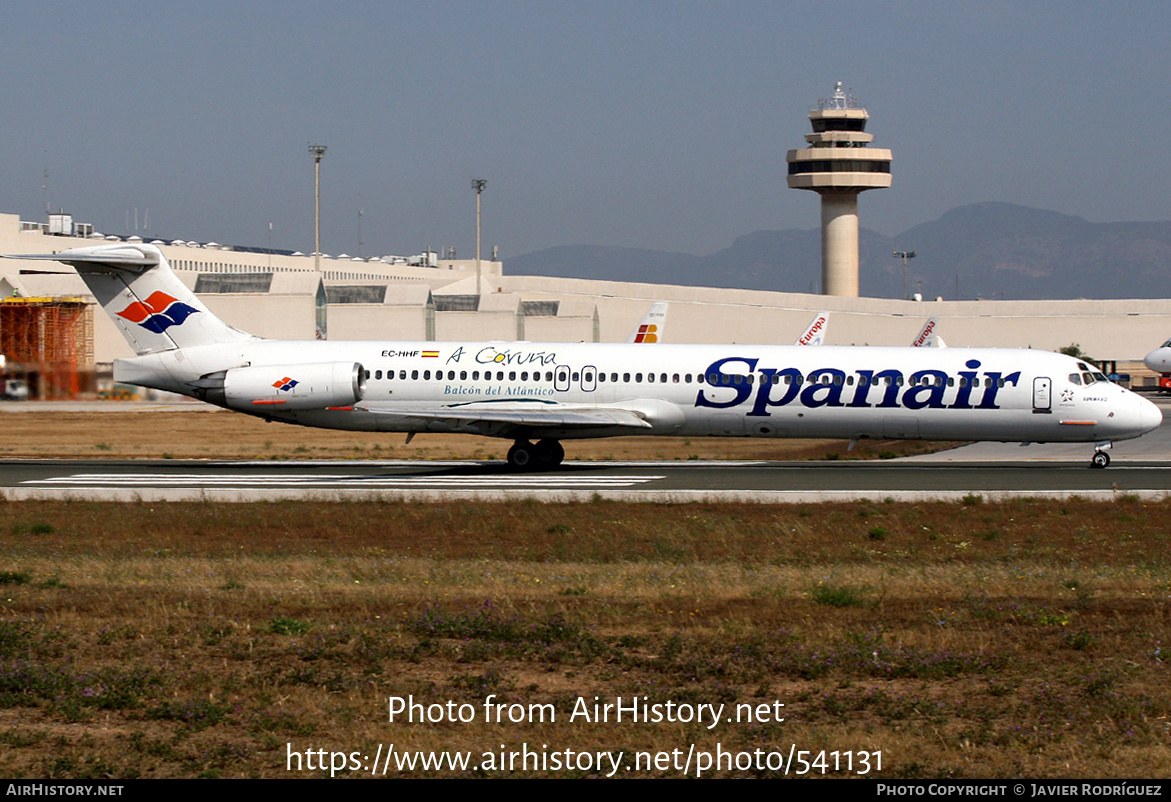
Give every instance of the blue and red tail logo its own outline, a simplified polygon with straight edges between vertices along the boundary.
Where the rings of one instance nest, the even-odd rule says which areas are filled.
[[[200,311],[161,291],[156,291],[143,302],[136,301],[117,314],[121,317],[139,325],[156,334],[160,334],[170,327],[182,324],[189,316]]]

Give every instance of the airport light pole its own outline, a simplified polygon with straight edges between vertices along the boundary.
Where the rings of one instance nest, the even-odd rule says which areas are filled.
[[[915,258],[917,252],[913,251],[893,251],[893,257],[902,259],[903,265],[903,300],[907,299],[907,293],[908,289],[907,284],[907,263],[908,259]]]
[[[308,148],[315,165],[315,244],[314,248],[315,268],[316,272],[320,273],[320,256],[321,252],[320,243],[320,164],[328,146],[309,144]]]
[[[477,276],[477,295],[482,295],[482,276],[481,253],[481,195],[486,187],[486,179],[471,179],[471,187],[476,193],[476,254]]]

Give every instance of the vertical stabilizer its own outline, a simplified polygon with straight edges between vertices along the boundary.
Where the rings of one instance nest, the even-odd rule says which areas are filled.
[[[939,336],[936,330],[938,327],[938,318],[932,316],[926,323],[912,342],[912,347],[936,347],[941,348],[946,347],[945,342]]]
[[[254,338],[227,325],[214,316],[203,304],[177,277],[158,248],[152,245],[121,243],[60,251],[55,254],[15,255],[8,258],[52,260],[68,264],[74,267],[104,310],[138,355],[142,355],[217,343],[223,344],[244,342]]]
[[[795,341],[794,345],[807,345],[818,346],[823,344],[827,333],[829,311],[823,311],[818,313],[810,324],[800,337]]]
[[[628,339],[626,343],[658,343],[663,337],[668,306],[668,302],[656,302],[651,307],[638,326]]]

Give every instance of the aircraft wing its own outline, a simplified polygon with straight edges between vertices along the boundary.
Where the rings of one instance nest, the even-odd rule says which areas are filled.
[[[579,429],[624,428],[634,431],[653,428],[642,415],[628,409],[605,407],[578,407],[562,405],[512,404],[474,403],[424,408],[393,408],[358,405],[354,408],[372,413],[407,419],[425,419],[457,428],[486,424],[492,427],[511,427],[521,429]]]

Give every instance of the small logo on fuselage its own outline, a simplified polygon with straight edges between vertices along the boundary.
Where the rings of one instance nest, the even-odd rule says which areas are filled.
[[[272,386],[281,391],[288,392],[297,386],[299,382],[287,376],[274,382]]]

